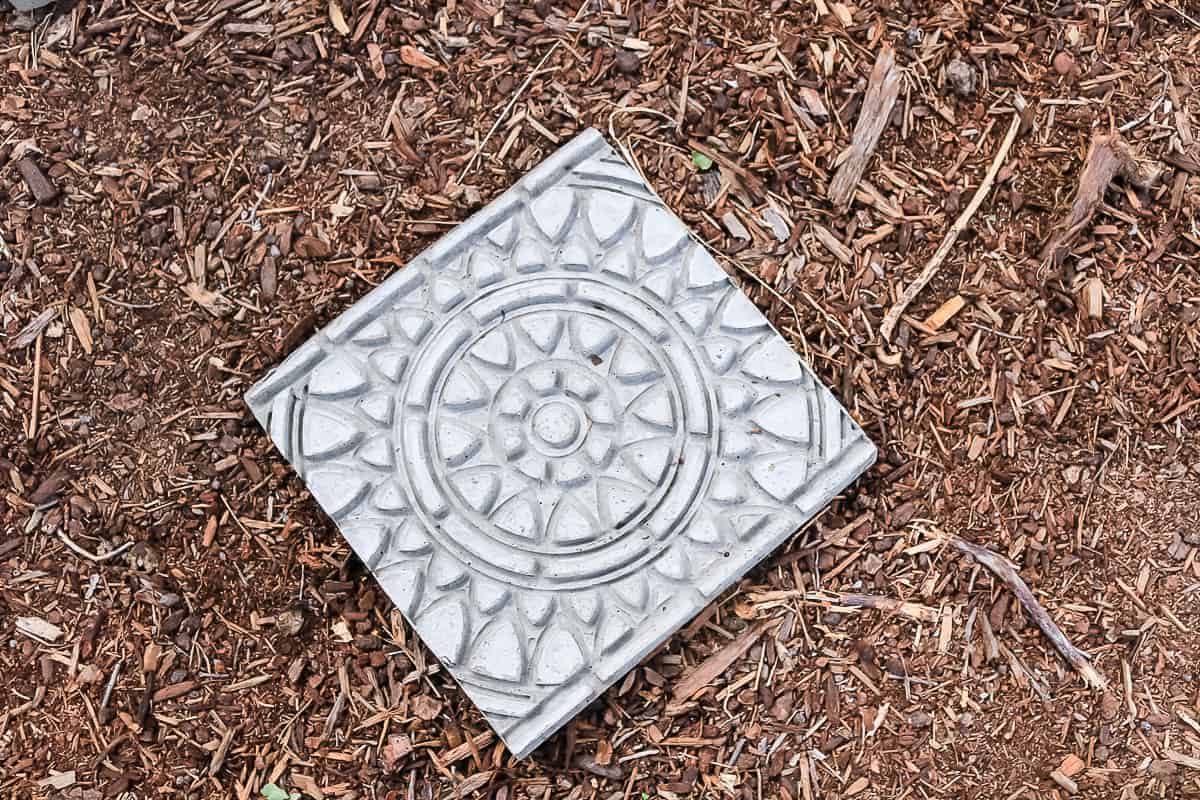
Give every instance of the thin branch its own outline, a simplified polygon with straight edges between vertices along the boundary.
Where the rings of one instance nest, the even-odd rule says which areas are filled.
[[[107,561],[120,555],[132,547],[134,543],[133,541],[128,541],[113,550],[101,555],[97,555],[80,546],[68,537],[66,533],[60,530],[58,533],[60,540],[71,550],[78,555],[91,561],[99,563]]]
[[[747,596],[757,610],[788,605],[795,600],[803,605],[819,607],[830,611],[851,612],[862,609],[872,609],[926,623],[937,622],[941,613],[935,608],[886,596],[829,591],[776,590],[761,592],[750,591]]]
[[[1036,598],[1032,591],[1020,576],[1016,567],[1010,560],[986,548],[939,530],[935,535],[960,551],[969,555],[999,578],[1017,598],[1042,631],[1068,663],[1078,672],[1088,686],[1095,689],[1107,688],[1107,680],[1092,664],[1088,656],[1072,644]]]
[[[969,203],[954,223],[934,254],[927,263],[918,277],[906,287],[900,298],[887,313],[881,325],[880,332],[884,340],[890,341],[895,328],[903,312],[935,275],[949,254],[957,240],[989,193],[997,175],[1016,137],[1021,125],[1021,109],[1024,103],[1018,99],[1017,108],[1007,133],[986,175]]]
[[[557,49],[561,42],[557,39],[547,51],[542,58],[514,93],[482,140],[478,144],[464,168],[460,174],[459,181],[469,174],[476,161],[481,154],[483,149],[502,123],[508,116],[514,106],[533,80],[537,76],[548,59]]]

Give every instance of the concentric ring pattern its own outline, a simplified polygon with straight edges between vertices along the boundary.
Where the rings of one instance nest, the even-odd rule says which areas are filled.
[[[364,298],[252,389],[247,402],[388,594],[517,754],[523,756],[805,522],[872,462],[875,449],[762,315],[598,134],[590,130],[566,146],[497,200]]]

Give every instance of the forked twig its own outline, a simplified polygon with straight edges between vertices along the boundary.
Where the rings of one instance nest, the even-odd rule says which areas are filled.
[[[57,532],[60,540],[71,550],[78,555],[94,562],[101,563],[112,559],[120,555],[132,547],[134,543],[133,541],[128,541],[112,550],[101,555],[97,555],[89,551],[76,543],[61,530]]]
[[[981,546],[942,531],[936,531],[934,536],[960,551],[969,555],[999,578],[1017,598],[1042,631],[1068,663],[1078,672],[1088,686],[1094,689],[1106,689],[1107,680],[1093,665],[1087,655],[1073,645],[1036,598],[1032,591],[1019,574],[1016,565],[1007,558]]]

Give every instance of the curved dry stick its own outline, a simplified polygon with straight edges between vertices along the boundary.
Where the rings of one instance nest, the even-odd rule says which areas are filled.
[[[60,530],[58,533],[59,538],[67,547],[78,555],[94,562],[101,563],[114,558],[122,554],[134,545],[134,541],[128,541],[108,552],[101,555],[97,555],[77,544],[64,532]]]
[[[1029,587],[1019,575],[1016,566],[1007,558],[979,545],[967,541],[957,536],[939,531],[936,537],[969,555],[999,578],[1018,599],[1042,631],[1068,663],[1078,672],[1088,686],[1094,689],[1106,689],[1107,680],[1092,664],[1087,656],[1072,644],[1038,601]]]

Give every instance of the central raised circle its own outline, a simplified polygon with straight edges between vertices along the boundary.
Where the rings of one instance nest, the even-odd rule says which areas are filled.
[[[466,565],[506,584],[546,590],[566,590],[615,581],[655,559],[687,524],[713,476],[718,443],[715,393],[705,382],[694,335],[655,300],[608,277],[571,275],[530,278],[497,286],[456,307],[453,314],[423,339],[400,393],[409,408],[428,408],[428,418],[396,417],[402,449],[397,462],[413,495],[413,508],[433,538]],[[460,364],[471,368],[467,377],[493,393],[486,405],[470,407],[465,392],[451,404],[443,398],[447,384]],[[451,465],[441,450],[444,436],[466,459]],[[642,458],[655,448],[668,447],[666,466]],[[573,408],[578,431],[567,441],[572,426],[555,403]],[[545,408],[547,420],[535,430],[535,417]],[[484,382],[504,378],[496,389]]]
[[[578,439],[583,426],[577,409],[568,402],[557,400],[548,402],[535,411],[532,420],[532,430],[536,438],[545,445],[553,449],[562,449],[568,447]]]

